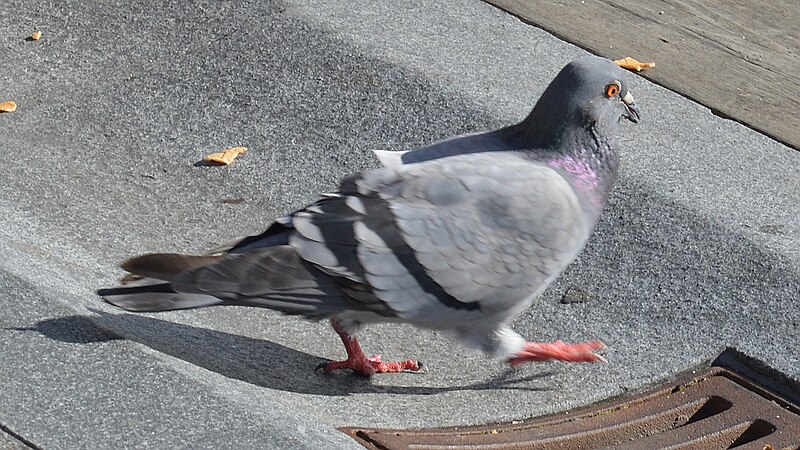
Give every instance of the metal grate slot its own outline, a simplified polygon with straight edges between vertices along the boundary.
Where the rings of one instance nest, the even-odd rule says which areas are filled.
[[[727,448],[737,448],[770,435],[776,431],[776,427],[770,423],[763,420],[756,420]],[[796,431],[800,432],[800,430]]]
[[[693,423],[723,412],[731,408],[733,405],[730,401],[718,396],[712,396],[703,406],[703,407],[691,416],[685,423]]]

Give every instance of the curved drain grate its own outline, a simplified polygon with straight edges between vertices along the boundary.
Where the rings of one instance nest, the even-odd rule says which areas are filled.
[[[367,448],[376,449],[412,449],[423,450],[466,449],[597,449],[604,448],[627,449],[739,449],[743,450],[800,449],[800,409],[791,394],[781,397],[730,369],[721,367],[708,367],[681,375],[677,380],[659,386],[634,397],[621,398],[569,412],[508,424],[453,428],[396,430],[353,428],[341,429]],[[743,370],[749,375],[756,374],[751,370]]]

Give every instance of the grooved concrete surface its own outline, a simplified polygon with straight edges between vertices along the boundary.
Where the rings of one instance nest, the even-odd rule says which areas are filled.
[[[223,447],[358,448],[334,427],[350,425],[395,427],[455,425],[524,418],[586,404],[642,386],[715,356],[724,346],[732,346],[800,379],[796,336],[800,328],[800,208],[799,153],[631,74],[632,88],[644,117],[639,125],[623,125],[623,173],[606,214],[587,250],[514,326],[534,340],[602,338],[608,345],[608,366],[547,363],[511,370],[431,333],[404,326],[375,326],[362,335],[366,350],[390,358],[418,357],[431,368],[427,375],[400,374],[362,379],[343,374],[314,375],[315,364],[343,353],[330,327],[261,310],[222,308],[143,315],[126,314],[105,305],[92,293],[121,275],[114,265],[129,255],[150,251],[199,251],[234,236],[261,231],[273,217],[314,199],[347,173],[376,166],[369,149],[408,149],[458,133],[495,128],[522,118],[563,64],[585,52],[481,2],[363,2],[296,0],[274,2],[236,1],[188,3],[169,0],[48,3],[12,0],[0,5],[0,97],[18,102],[16,113],[0,115],[0,140],[4,158],[0,171],[0,388],[0,424],[44,448]],[[194,166],[204,154],[237,144],[252,149],[228,168]],[[558,303],[569,287],[589,291],[590,301],[577,304]],[[36,28],[45,34],[39,43],[23,40]]]

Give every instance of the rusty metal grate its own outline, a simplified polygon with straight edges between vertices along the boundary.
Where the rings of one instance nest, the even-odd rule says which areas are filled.
[[[415,449],[419,450],[460,449],[593,449],[605,448],[626,449],[724,449],[734,448],[744,450],[785,449],[800,449],[800,409],[796,403],[797,391],[776,394],[754,381],[743,376],[742,371],[753,376],[754,371],[712,366],[685,373],[671,381],[633,397],[627,396],[569,412],[513,423],[454,428],[396,430],[356,428],[341,429],[369,449]]]

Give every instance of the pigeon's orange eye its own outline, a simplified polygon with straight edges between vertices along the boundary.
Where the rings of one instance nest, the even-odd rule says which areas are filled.
[[[613,82],[606,87],[605,95],[610,98],[615,96],[619,93],[620,89],[620,85],[616,82]]]

